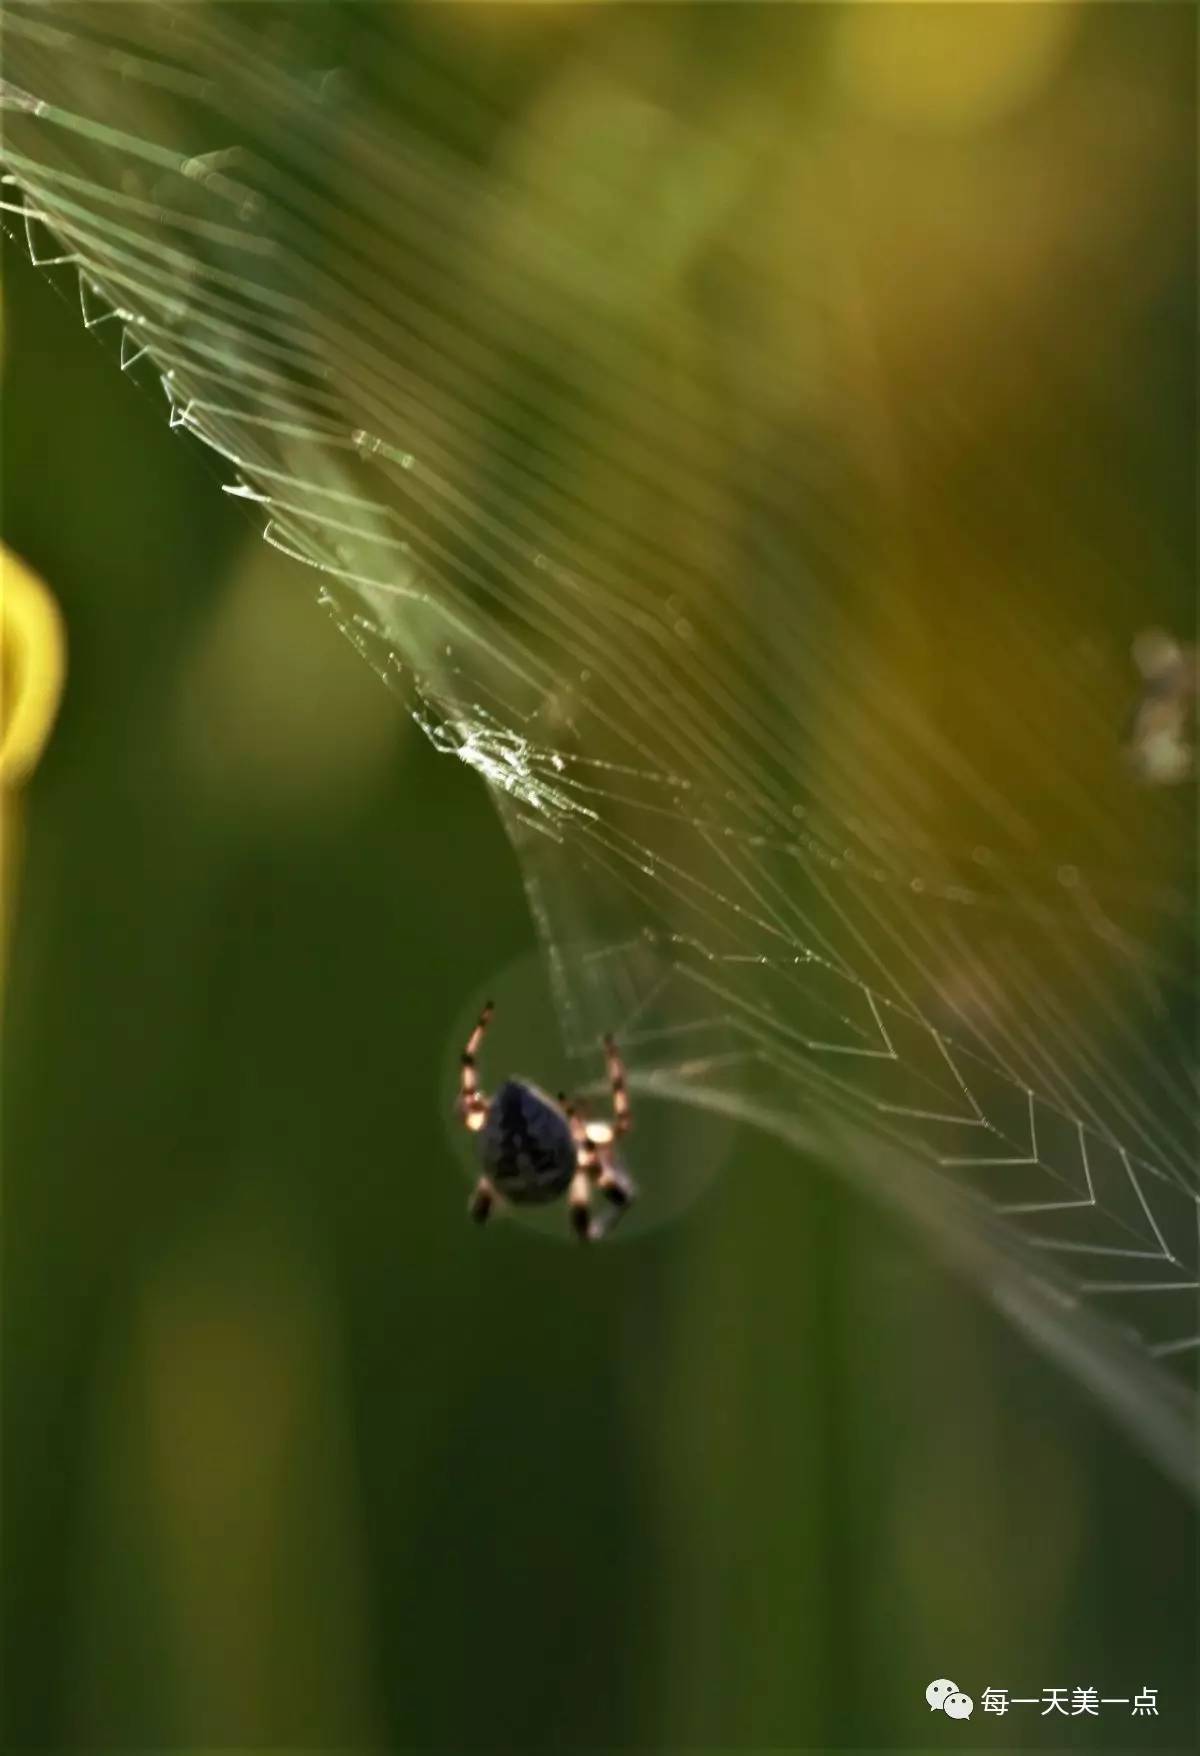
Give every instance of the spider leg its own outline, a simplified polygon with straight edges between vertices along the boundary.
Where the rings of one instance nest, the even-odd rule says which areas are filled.
[[[486,1223],[497,1201],[497,1195],[494,1187],[486,1176],[480,1176],[471,1197],[468,1208],[469,1217],[479,1225]]]
[[[579,1165],[571,1180],[569,1195],[569,1209],[571,1226],[581,1242],[588,1242],[594,1233],[590,1210],[591,1178],[582,1161],[582,1155]]]
[[[483,1127],[487,1111],[487,1103],[477,1084],[476,1058],[485,1033],[494,1011],[493,1003],[489,1000],[485,1005],[462,1053],[459,1092],[457,1107],[465,1125],[470,1131],[477,1132]]]
[[[615,1135],[619,1136],[628,1131],[632,1124],[631,1108],[626,1085],[626,1074],[623,1061],[618,1052],[613,1035],[609,1033],[604,1036],[603,1044],[612,1093]]]
[[[593,1237],[607,1237],[637,1199],[638,1191],[633,1179],[621,1168],[604,1155],[599,1156],[600,1169],[596,1181],[596,1186],[605,1197],[613,1210],[606,1223],[601,1221],[593,1230]]]
[[[597,1186],[614,1207],[627,1208],[637,1199],[638,1189],[632,1178],[622,1169],[611,1163],[604,1163],[597,1180]]]
[[[581,1241],[589,1241],[597,1234],[590,1210],[590,1198],[598,1167],[597,1149],[589,1137],[586,1127],[573,1102],[566,1109],[576,1143],[576,1169],[571,1181],[569,1192],[569,1208],[572,1227]]]
[[[586,1173],[592,1187],[603,1194],[613,1210],[607,1221],[591,1219],[587,1236],[596,1242],[609,1234],[637,1197],[637,1188],[631,1177],[612,1159],[612,1150],[620,1129],[620,1118],[615,1116],[613,1121],[586,1121],[583,1103],[574,1100],[565,1107],[577,1145],[577,1163],[579,1172]]]

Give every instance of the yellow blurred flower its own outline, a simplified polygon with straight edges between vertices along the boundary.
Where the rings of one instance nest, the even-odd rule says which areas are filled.
[[[53,725],[63,684],[65,649],[61,617],[54,601],[44,584],[8,550],[0,548],[0,783],[6,791],[22,782],[35,766]]]
[[[20,788],[36,765],[54,723],[65,673],[65,644],[61,614],[44,584],[10,552],[0,547],[0,816],[3,936],[0,942],[1,955],[12,915],[14,882],[20,847]]]

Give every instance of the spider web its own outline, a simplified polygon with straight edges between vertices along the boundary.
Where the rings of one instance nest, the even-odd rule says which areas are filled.
[[[762,1127],[917,1218],[931,1240],[1110,1406],[1174,1477],[1192,1480],[1191,1379],[1198,1344],[1194,800],[1188,788],[1138,789],[1119,762],[1130,625],[1113,584],[1132,557],[1097,534],[1077,503],[1047,507],[1019,457],[990,450],[969,470],[971,415],[939,388],[961,368],[951,322],[922,378],[889,364],[885,298],[821,130],[725,102],[701,126],[584,55],[561,55],[567,94],[509,113],[494,92],[393,47],[385,79],[324,9],[195,5],[7,8],[4,47],[4,209],[38,265],[76,279],[83,323],[113,336],[121,366],[164,396],[169,422],[217,452],[240,496],[433,741],[484,777],[517,848],[571,1051],[616,1028],[636,1092]],[[984,402],[1013,374],[1044,447],[1071,449],[1077,385],[1044,336],[984,380]],[[1140,567],[1191,584],[1193,554],[1139,513]],[[382,27],[370,8],[352,8],[361,38]],[[915,510],[937,482],[937,529]]]

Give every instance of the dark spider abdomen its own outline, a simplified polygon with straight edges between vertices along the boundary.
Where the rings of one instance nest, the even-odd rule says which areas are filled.
[[[499,1087],[488,1108],[485,1124],[479,1134],[480,1152],[484,1172],[513,1204],[534,1204],[553,1200],[566,1189],[576,1169],[576,1148],[569,1123],[560,1108],[534,1086],[511,1079]]]

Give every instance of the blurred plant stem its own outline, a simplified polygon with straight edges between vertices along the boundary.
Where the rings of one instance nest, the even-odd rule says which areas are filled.
[[[65,669],[65,642],[61,615],[44,583],[7,549],[0,549],[0,976],[4,968],[22,849],[23,787],[38,762],[54,722],[61,693]]]

